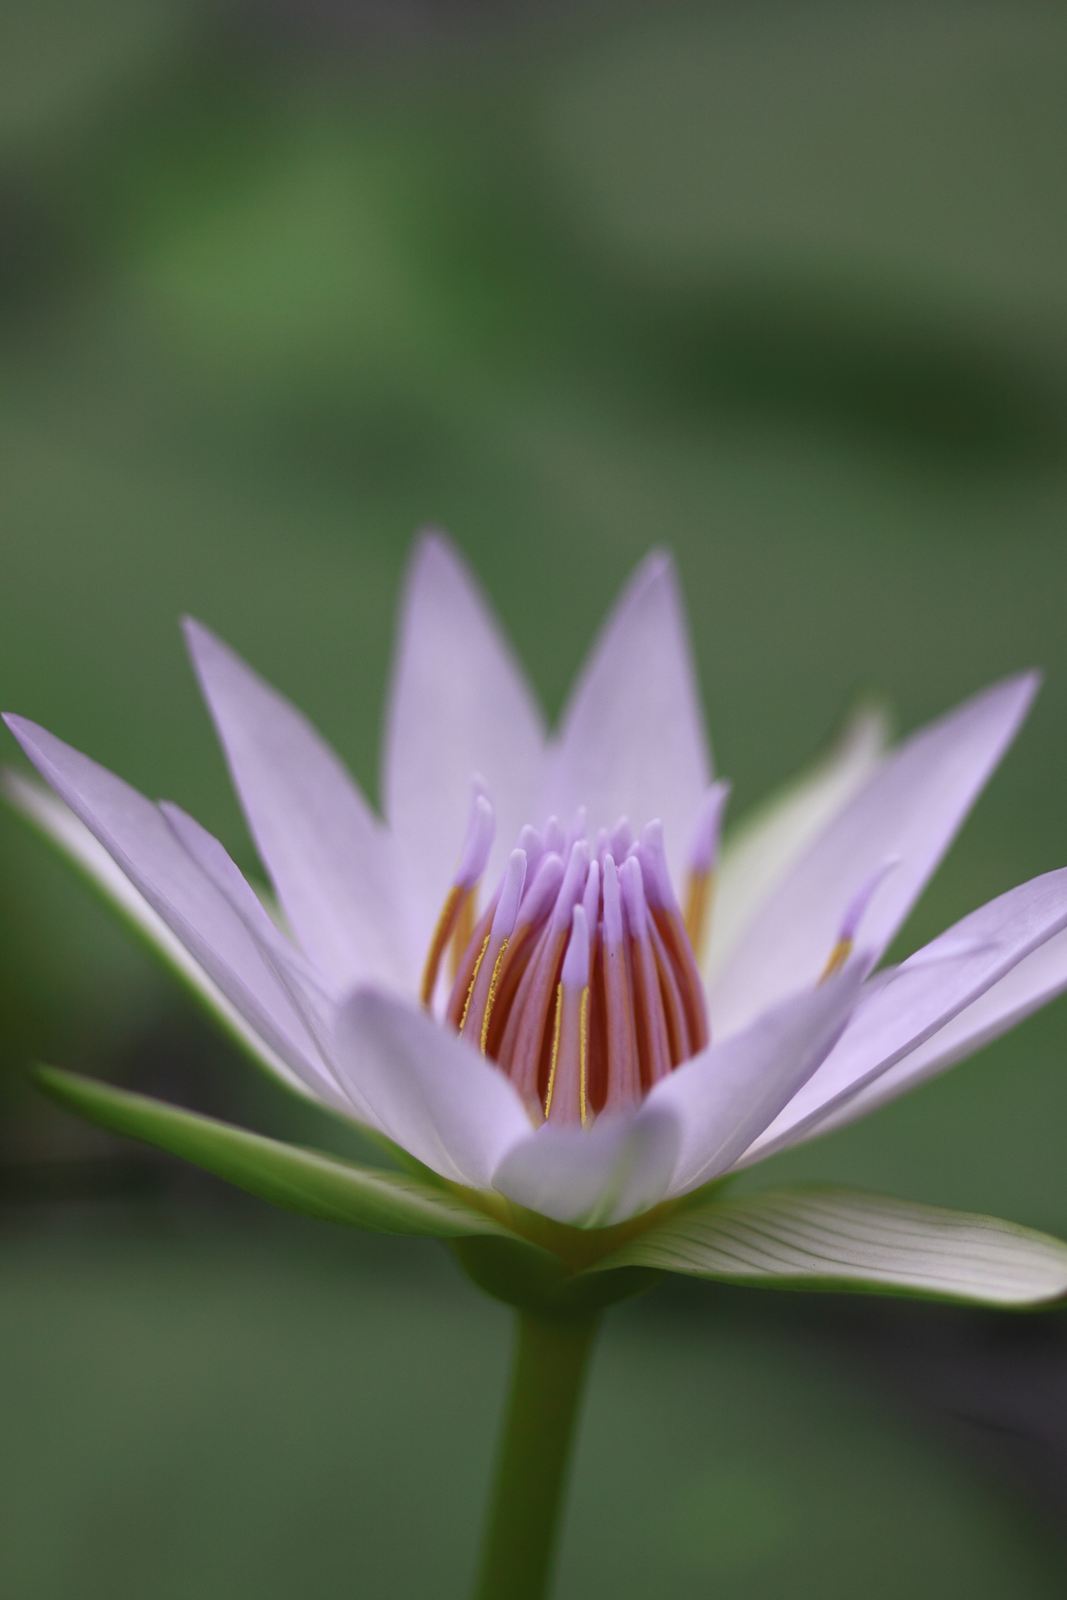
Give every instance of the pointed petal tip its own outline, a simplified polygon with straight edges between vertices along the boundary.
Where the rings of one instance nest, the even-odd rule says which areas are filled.
[[[857,747],[881,750],[887,748],[894,731],[894,718],[888,697],[869,689],[857,695],[848,706],[834,742],[834,749],[837,754],[843,754]]]
[[[1026,670],[1018,675],[1018,681],[1030,703],[1034,699],[1043,686],[1045,677],[1044,669],[1034,667]]]
[[[941,721],[946,722],[969,712],[978,716],[992,715],[998,718],[1002,727],[1005,746],[1014,740],[1030,712],[1037,694],[1043,683],[1043,673],[1038,669],[1027,669],[1008,675],[978,690],[967,701],[946,713]],[[936,723],[927,726],[935,727]]]
[[[408,563],[409,581],[415,577],[433,569],[465,570],[465,563],[451,535],[437,524],[427,524],[417,529],[413,542]]]
[[[213,637],[210,630],[199,619],[188,613],[184,613],[179,616],[179,625],[183,634],[187,641],[192,641],[202,636]]]
[[[452,546],[452,538],[448,531],[436,522],[430,521],[419,525],[415,532],[414,539],[416,549],[436,546],[448,548]]]
[[[56,738],[41,725],[28,718],[16,713],[3,713],[3,721],[23,750],[33,760],[33,751],[38,750],[43,741]]]
[[[1043,682],[1044,676],[1043,669],[1036,667],[1028,667],[1007,675],[993,686],[997,689],[1015,692],[1028,698],[1036,694]]]
[[[653,547],[642,559],[634,569],[627,587],[635,598],[661,586],[666,587],[678,598],[678,574],[676,561],[672,552],[662,547]]]
[[[1017,707],[1017,715],[1021,718],[1028,712],[1043,682],[1044,674],[1039,668],[1029,668],[1007,675],[980,691],[973,697],[975,702],[998,700],[1013,702]]]
[[[242,673],[250,676],[254,675],[254,670],[213,630],[198,619],[186,614],[180,618],[180,624],[188,656],[203,693],[209,699],[209,677],[228,667],[235,668]]]
[[[186,647],[195,668],[212,657],[235,658],[235,653],[215,631],[198,619],[189,614],[183,614],[179,620]]]
[[[481,582],[464,553],[450,534],[438,527],[431,525],[420,530],[416,535],[402,579],[401,590],[401,613],[402,617],[427,594],[435,595],[439,606],[442,602],[469,608],[496,634],[500,633]]]
[[[662,594],[681,616],[683,609],[676,562],[672,552],[655,546],[643,556],[631,570],[623,582],[613,609],[609,613],[605,623],[606,630],[619,625],[620,620],[644,603]]]

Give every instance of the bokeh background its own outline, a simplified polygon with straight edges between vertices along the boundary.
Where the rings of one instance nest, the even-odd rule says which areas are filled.
[[[394,605],[412,530],[444,523],[475,563],[552,711],[615,587],[652,542],[679,556],[717,753],[741,811],[812,753],[856,694],[878,687],[905,729],[1002,672],[1037,663],[1049,673],[1038,711],[908,928],[913,942],[1023,877],[1067,862],[1067,469],[1066,12],[1031,0],[496,6],[411,0],[255,0],[219,7],[174,0],[14,0],[0,11],[0,695],[147,789],[182,801],[254,865],[174,628],[186,609],[213,625],[319,720],[373,794]],[[0,1362],[6,1459],[0,1577],[4,1600],[242,1600],[319,1593],[461,1596],[469,1579],[507,1354],[508,1315],[470,1292],[441,1251],[301,1225],[170,1162],[85,1129],[29,1093],[19,1068],[39,1056],[312,1142],[338,1137],[249,1070],[42,846],[0,817],[3,1223],[0,1233]],[[838,1298],[819,1301],[673,1285],[610,1321],[585,1418],[559,1596],[1061,1595],[1067,1548],[1067,1323]],[[997,1213],[1067,1235],[1067,1012],[1062,1004],[917,1095],[775,1167]]]

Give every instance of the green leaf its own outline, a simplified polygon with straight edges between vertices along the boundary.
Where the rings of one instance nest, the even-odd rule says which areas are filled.
[[[454,1238],[508,1233],[500,1224],[446,1189],[417,1178],[359,1166],[236,1128],[222,1122],[50,1067],[36,1067],[33,1078],[48,1095],[85,1118],[117,1133],[139,1139],[184,1159],[275,1205],[315,1217],[379,1232]]]
[[[1047,1235],[991,1218],[852,1191],[828,1189],[783,1190],[746,1196],[705,1199],[683,1207],[602,1260],[594,1270],[641,1266],[764,1287],[875,1293],[1018,1307],[1045,1304],[1067,1296],[1067,1244]]]

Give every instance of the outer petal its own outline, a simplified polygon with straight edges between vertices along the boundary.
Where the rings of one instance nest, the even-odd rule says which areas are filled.
[[[247,1053],[291,1087],[307,1094],[307,1088],[293,1068],[267,1044],[199,964],[84,824],[63,803],[42,786],[13,771],[0,772],[0,786],[6,798],[85,878],[142,938]]]
[[[312,984],[316,982],[314,969],[276,924],[257,894],[220,842],[194,818],[173,802],[160,801],[159,808],[179,841],[195,863],[211,880],[233,907],[261,947],[285,952],[287,960]]]
[[[160,810],[123,781],[39,727],[21,718],[8,716],[7,723],[36,767],[102,846],[196,962],[274,1053],[281,1057],[304,1083],[317,1077],[317,1050],[274,975],[268,970],[241,920],[181,847]]]
[[[863,977],[870,963],[859,957],[832,979],[773,1008],[742,1033],[688,1061],[654,1087],[644,1104],[646,1113],[672,1110],[682,1129],[681,1149],[669,1192],[678,1195],[710,1181],[728,1170],[825,1058],[839,1036],[857,1000]]]
[[[902,1057],[895,1065],[877,1075],[862,1089],[825,1112],[803,1137],[814,1137],[855,1120],[945,1070],[1009,1030],[1041,1006],[1067,990],[1067,932],[1060,932],[1020,961],[1017,966],[919,1046]]]
[[[529,1133],[507,1153],[493,1175],[493,1186],[519,1204],[561,1222],[590,1227],[616,1224],[652,1207],[666,1196],[679,1149],[680,1127],[672,1110],[644,1108],[638,1115],[603,1116],[589,1129],[547,1125]]]
[[[716,874],[714,910],[706,971],[712,981],[745,929],[778,882],[823,829],[875,772],[884,754],[888,737],[888,718],[879,707],[867,707],[853,716],[832,750],[782,792],[759,807],[728,832]]]
[[[831,1114],[851,1105],[868,1084],[874,1089],[883,1076],[960,1013],[965,1013],[1022,961],[1067,929],[1067,869],[1058,870],[1015,888],[976,911],[916,953],[882,981],[859,1011],[830,1055],[753,1146],[745,1162],[771,1154],[820,1129]],[[1062,950],[1057,949],[1052,962],[1067,983]]]
[[[337,1000],[322,985],[321,979],[275,924],[259,899],[219,841],[177,805],[162,801],[160,808],[180,844],[221,893],[244,924],[268,968],[272,971],[315,1043],[319,1057],[315,1088],[318,1094],[345,1114],[374,1125],[367,1107],[342,1086],[331,1068]]]
[[[343,1081],[351,1084],[354,1096],[368,1104],[382,1133],[443,1177],[474,1188],[488,1188],[494,1171],[507,1150],[531,1131],[527,1113],[507,1078],[466,1043],[447,1031],[426,1013],[371,989],[358,990],[342,1009],[338,1020],[335,1065]]]
[[[556,754],[553,804],[565,813],[587,805],[590,828],[610,827],[625,813],[637,829],[652,818],[662,818],[671,866],[676,872],[686,855],[701,798],[710,780],[710,759],[683,611],[673,566],[668,557],[654,553],[639,567],[605,625],[583,669],[563,715]]]
[[[398,909],[399,899],[387,836],[340,761],[303,716],[201,624],[187,620],[185,630],[191,657],[225,752],[232,778],[258,849],[293,928],[308,956],[339,988],[367,978],[403,985],[415,970]]]
[[[496,838],[488,872],[499,872],[524,823],[535,821],[545,755],[542,720],[523,677],[474,582],[448,541],[433,533],[419,540],[406,580],[387,716],[384,782],[385,808],[409,874],[409,894],[420,938],[428,940],[462,845],[475,777],[483,779],[497,815]]]
[[[595,1270],[642,1266],[765,1287],[897,1294],[1002,1306],[1034,1306],[1061,1299],[1067,1292],[1067,1243],[999,1220],[881,1197],[837,1190],[784,1190],[778,1192],[713,1199],[679,1210],[600,1262]]]
[[[860,929],[863,942],[876,956],[884,950],[903,921],[1023,719],[1036,690],[1037,679],[1029,674],[996,685],[908,739],[841,811],[795,865],[750,925],[716,985],[711,1007],[721,1034],[734,1031],[780,996],[816,981],[836,939],[842,916],[855,892],[890,858],[899,864],[878,888]]]

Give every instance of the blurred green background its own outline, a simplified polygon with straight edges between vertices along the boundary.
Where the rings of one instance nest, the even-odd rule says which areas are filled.
[[[444,523],[475,563],[553,712],[614,589],[651,542],[679,556],[717,753],[740,811],[812,753],[857,691],[883,689],[906,728],[1002,672],[1037,663],[1049,674],[1037,713],[907,930],[913,942],[1018,880],[1067,861],[1067,468],[1066,12],[1042,3],[590,5],[570,8],[270,0],[220,7],[159,0],[14,1],[0,13],[0,694],[31,715],[151,792],[181,800],[253,864],[174,626],[187,609],[217,628],[315,716],[373,794],[393,607],[413,528]],[[303,1227],[150,1154],[97,1136],[29,1095],[18,1068],[36,1055],[277,1131],[333,1137],[244,1066],[43,847],[0,817],[0,973],[4,1190],[0,1346],[6,1445],[0,1596],[231,1600],[323,1593],[461,1596],[470,1571],[507,1352],[507,1314],[471,1293],[437,1251]],[[1067,1548],[1067,1321],[674,1287],[620,1311],[608,1327],[584,1428],[558,1593],[630,1596],[1060,1595]],[[777,1177],[818,1176],[998,1213],[1067,1234],[1063,1005],[911,1099],[776,1164]]]

